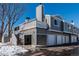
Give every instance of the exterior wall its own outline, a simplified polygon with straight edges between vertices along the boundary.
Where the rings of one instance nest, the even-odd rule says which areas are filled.
[[[38,21],[36,21],[36,27],[41,28],[47,29],[47,23]]]
[[[64,22],[64,31],[67,32],[74,34],[76,34],[76,28],[71,24]]]
[[[20,25],[20,31],[23,30],[25,30],[36,27],[36,22],[38,21],[29,21],[31,22],[26,22]]]
[[[79,33],[79,29],[77,27],[73,26],[72,30],[73,28],[73,33],[78,35]]]
[[[72,35],[69,34],[71,33],[66,33],[54,31],[50,31],[45,29],[37,28],[37,35],[42,35],[41,38],[41,39],[37,36],[39,40],[36,41],[39,41],[40,40],[39,44],[41,44],[45,46],[47,46],[47,36],[50,35],[54,35],[55,37],[55,42],[56,40],[55,45],[56,45],[69,44],[75,42],[73,43],[77,42],[77,35],[70,34]],[[76,38],[76,40],[72,39],[72,36]],[[71,41],[74,40],[73,42]],[[46,36],[43,36],[44,35]],[[45,39],[42,39],[43,38]],[[51,37],[51,39],[52,39],[52,38]],[[59,38],[60,38],[60,39],[59,40]]]
[[[57,30],[61,31],[61,20],[60,20],[56,18],[56,19],[53,17],[52,16],[51,25],[51,29],[56,30]],[[54,22],[56,20],[58,24],[59,25],[55,25]]]
[[[79,29],[77,27],[76,29],[76,33],[79,34]]]
[[[34,21],[26,22],[24,23],[19,26],[19,31],[30,29],[33,28],[37,27],[40,28],[45,28],[46,29],[47,28],[47,24],[44,22],[43,22],[36,20],[32,20]],[[17,32],[18,32],[18,31],[14,31]]]
[[[32,35],[32,41],[31,42],[34,47],[37,43],[36,40],[37,42],[37,36],[36,31],[37,33],[36,28],[31,28],[33,29],[29,29],[27,30],[21,31],[22,35],[20,35],[20,38],[22,38],[24,44],[25,40],[24,42],[24,35]]]
[[[72,34],[76,34],[77,35],[79,33],[77,28],[73,25],[66,22],[64,22],[64,32],[67,32]]]
[[[63,31],[63,24],[60,18],[56,17],[57,16],[46,15],[45,17],[45,21],[46,19],[48,26],[49,24],[49,28],[54,30]],[[55,25],[54,23],[55,19],[57,21],[58,25]]]
[[[65,32],[69,32],[69,24],[65,22],[64,23],[64,30]]]
[[[51,27],[51,15],[45,15],[45,21],[49,26],[50,29]]]
[[[79,29],[72,24],[65,22],[63,22],[62,18],[56,17],[58,16],[45,15],[45,19],[48,25],[49,25],[49,29],[60,31],[61,31],[73,34],[79,34]],[[56,25],[58,26],[54,25],[54,20],[57,20],[58,25]]]
[[[37,42],[38,46],[46,46],[46,42],[47,38],[46,30],[42,28],[37,28]]]

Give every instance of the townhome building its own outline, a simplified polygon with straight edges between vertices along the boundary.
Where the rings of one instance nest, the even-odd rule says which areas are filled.
[[[30,45],[35,47],[52,46],[62,45],[71,44],[78,43],[79,39],[79,28],[77,28],[73,22],[71,23],[65,22],[63,18],[61,16],[57,15],[50,15],[48,14],[44,15],[44,9],[43,11],[44,8],[42,4],[41,4],[37,6],[36,9],[36,18],[32,19],[30,19],[21,24],[15,28],[15,33],[17,37],[17,44],[19,45],[23,44],[21,45]]]

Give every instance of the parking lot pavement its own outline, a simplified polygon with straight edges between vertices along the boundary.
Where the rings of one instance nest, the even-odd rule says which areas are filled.
[[[50,47],[42,48],[38,48],[34,51],[29,50],[31,51],[29,51],[29,56],[78,56],[79,54],[79,45],[74,45],[76,46],[67,46],[55,47]],[[26,55],[26,54],[25,53],[25,55]]]

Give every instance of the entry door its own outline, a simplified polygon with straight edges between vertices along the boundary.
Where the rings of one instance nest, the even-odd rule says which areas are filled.
[[[25,41],[25,45],[31,45],[31,35],[25,35],[24,37]]]
[[[55,35],[48,35],[47,38],[47,44],[48,46],[55,45],[56,44],[56,40]]]

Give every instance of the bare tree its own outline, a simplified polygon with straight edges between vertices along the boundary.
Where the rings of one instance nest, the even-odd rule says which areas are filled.
[[[8,34],[8,38],[10,39],[12,32],[13,28],[15,24],[23,14],[23,8],[19,6],[21,5],[17,4],[11,4],[13,3],[9,4],[2,4],[4,3],[0,4],[0,33],[1,31],[0,36],[0,40],[2,40],[3,33],[4,34],[7,30]]]

